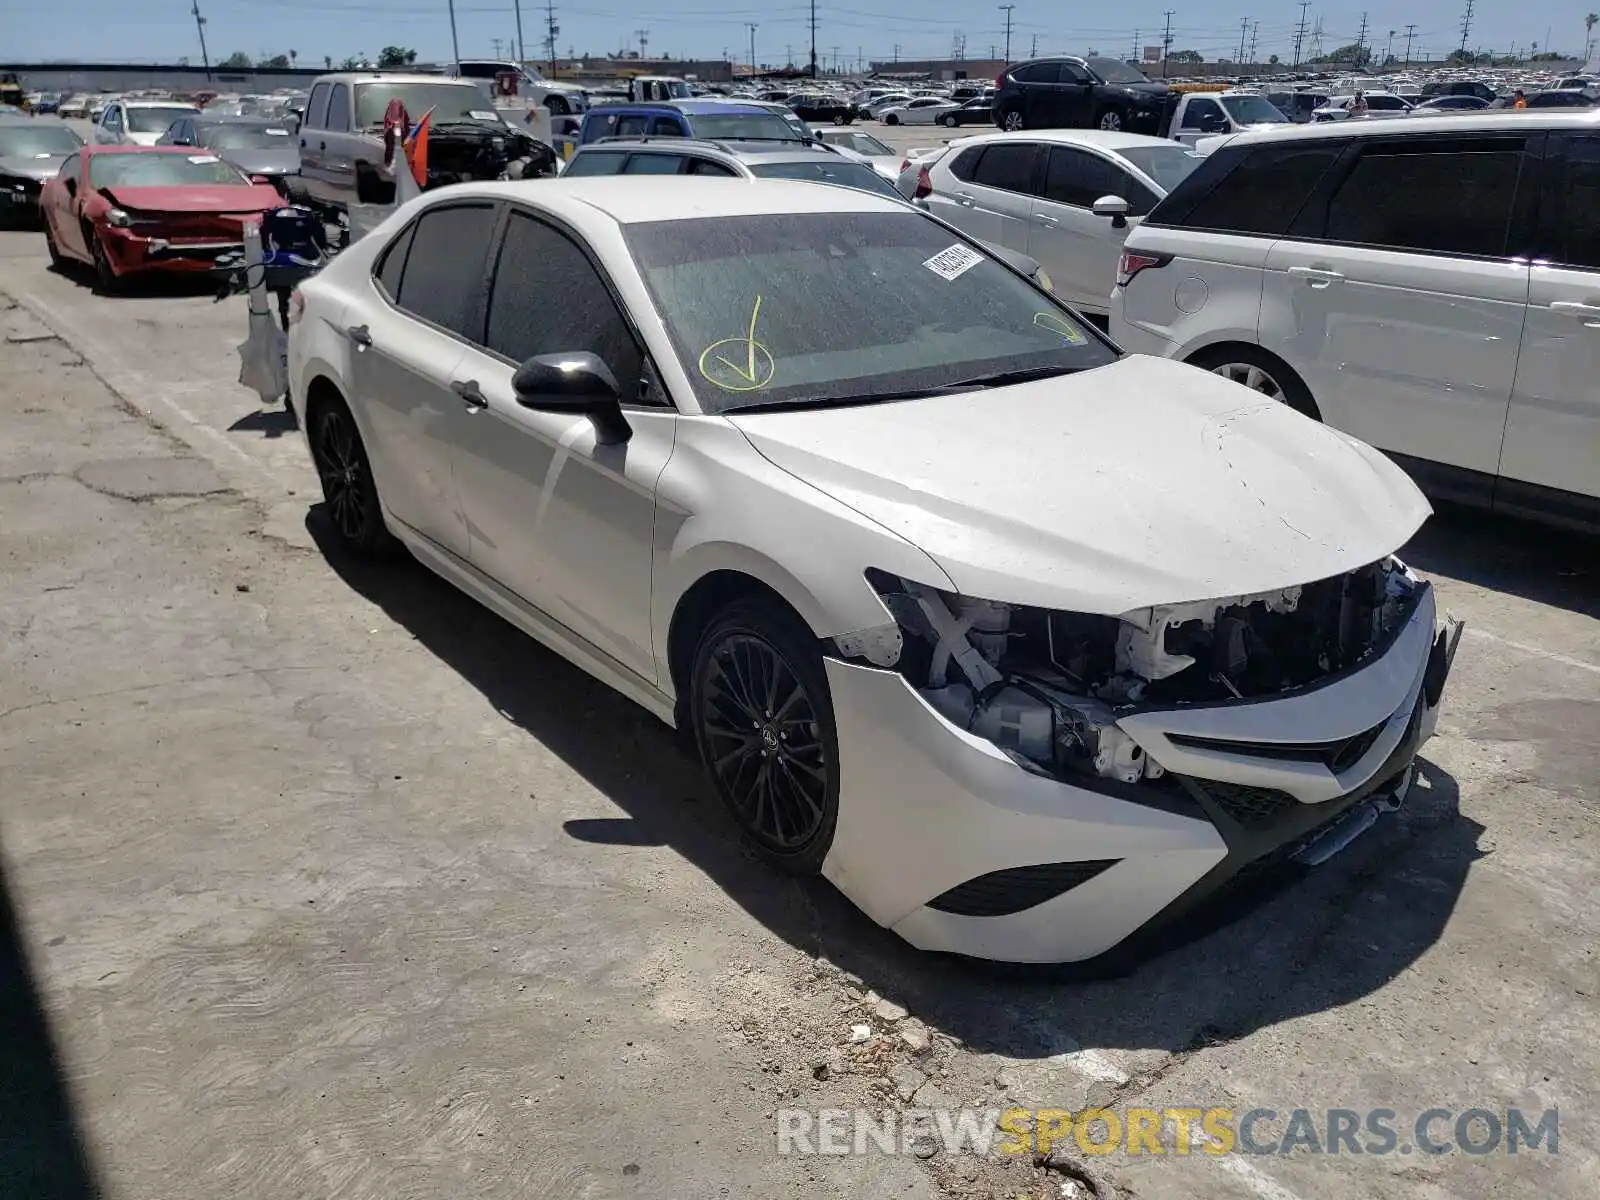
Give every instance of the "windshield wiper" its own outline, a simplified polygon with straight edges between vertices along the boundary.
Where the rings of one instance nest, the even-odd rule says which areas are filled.
[[[1075,366],[1054,366],[999,372],[942,385],[880,392],[804,396],[778,400],[758,401],[725,410],[724,415],[736,415],[749,412],[768,412],[865,405],[886,402],[934,397],[1020,383],[1074,373],[1088,368]]]
[[[1003,371],[971,378],[949,385],[948,388],[974,388],[1007,386],[1075,373],[1087,369],[1082,366],[1053,365],[1053,366]]]

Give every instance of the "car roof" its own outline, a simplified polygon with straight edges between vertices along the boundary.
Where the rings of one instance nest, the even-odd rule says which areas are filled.
[[[1226,142],[1229,148],[1265,142],[1326,138],[1411,135],[1428,133],[1443,134],[1511,132],[1526,130],[1579,129],[1588,130],[1600,125],[1600,110],[1523,110],[1501,109],[1453,115],[1410,117],[1402,121],[1346,121],[1286,126],[1278,129],[1241,132]]]
[[[903,213],[909,207],[900,199],[849,188],[786,180],[757,180],[747,187],[729,187],[726,180],[709,177],[679,176],[651,177],[649,187],[640,187],[637,178],[611,176],[591,176],[581,178],[455,185],[444,194],[454,197],[478,196],[518,200],[546,209],[582,228],[592,228],[599,217],[623,225],[677,218],[711,218],[828,213]]]
[[[202,111],[195,120],[200,124],[215,125],[274,127],[282,127],[283,121],[279,118],[250,115],[209,114]]]
[[[87,144],[80,148],[82,153],[94,155],[105,154],[162,154],[193,155],[197,153],[193,147],[163,146],[145,146],[122,144]]]
[[[820,159],[831,162],[838,161],[838,156],[832,152],[805,145],[794,139],[792,147],[778,148],[777,142],[743,139],[717,139],[645,136],[609,138],[580,147],[577,153],[591,155],[602,151],[635,153],[694,154],[709,158],[732,159],[743,162],[764,162],[790,160],[813,161]]]
[[[996,133],[980,134],[951,140],[949,144],[953,149],[975,144],[994,142],[1038,141],[1056,144],[1085,146],[1114,153],[1126,149],[1156,146],[1166,146],[1184,148],[1181,143],[1149,135],[1093,129],[1042,129],[1013,133]]]
[[[370,82],[440,84],[478,88],[478,84],[470,80],[448,76],[411,72],[390,72],[377,70],[326,73],[315,78],[313,84],[329,81],[365,83]]]

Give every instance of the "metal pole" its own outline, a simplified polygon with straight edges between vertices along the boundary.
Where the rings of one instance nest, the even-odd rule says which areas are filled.
[[[750,68],[752,77],[756,75],[758,69],[756,60],[755,35],[758,27],[756,23],[747,23],[749,35]]]
[[[810,9],[810,33],[811,37],[810,48],[810,75],[814,80],[817,76],[818,68],[816,45],[816,37],[817,25],[815,0],[811,0]]]
[[[999,10],[1004,12],[1006,21],[1005,32],[1005,60],[1009,63],[1011,59],[1011,47],[1013,12],[1016,6],[1012,3],[998,5]]]
[[[453,62],[457,70],[459,70],[460,57],[454,4],[453,0],[448,0],[448,6],[452,38]]]
[[[514,5],[516,20],[516,40],[518,63],[519,67],[524,64],[526,58],[523,37],[523,29],[520,5],[520,0],[514,0]]]
[[[204,34],[204,27],[206,20],[200,13],[197,0],[194,1],[192,12],[196,21],[206,78],[208,82],[212,80],[212,76]]]

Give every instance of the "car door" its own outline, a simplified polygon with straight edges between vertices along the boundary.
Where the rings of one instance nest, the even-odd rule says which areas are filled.
[[[950,189],[950,204],[931,209],[974,237],[1026,253],[1032,213],[1038,145],[1030,140],[993,141],[981,147],[981,154],[971,166],[969,178]]]
[[[1516,508],[1525,500],[1516,484],[1530,484],[1588,497],[1600,497],[1600,133],[1553,134],[1547,157],[1549,185],[1541,190],[1539,255],[1531,267],[1527,316],[1500,460],[1495,506]]]
[[[470,416],[462,397],[450,387],[469,344],[481,338],[486,254],[493,237],[498,207],[488,200],[431,206],[388,247],[375,268],[374,283],[380,295],[367,304],[351,306],[344,319],[352,342],[350,386],[387,509],[402,523],[464,561],[469,553],[468,529],[459,507],[452,471],[453,446]]]
[[[1345,156],[1267,256],[1261,308],[1261,344],[1288,361],[1302,377],[1326,422],[1395,454],[1421,461],[1415,472],[1438,491],[1458,489],[1467,477],[1428,471],[1429,462],[1478,473],[1485,484],[1498,466],[1527,303],[1529,264],[1514,257],[1510,231],[1521,205],[1532,204],[1534,188],[1517,186],[1527,156],[1529,135],[1514,133],[1349,138]]]
[[[1061,62],[1059,80],[1052,92],[1058,119],[1053,123],[1061,127],[1080,128],[1091,127],[1094,123],[1096,103],[1095,93],[1096,79],[1085,67],[1073,62]]]
[[[1059,144],[1040,147],[1048,154],[1041,195],[1033,198],[1025,252],[1043,265],[1057,293],[1071,304],[1097,314],[1107,314],[1122,246],[1133,221],[1118,229],[1111,218],[1093,214],[1094,201],[1111,194],[1128,200],[1130,215],[1141,216],[1153,207],[1155,198],[1145,186],[1112,161],[1084,149]]]
[[[96,143],[101,144],[120,144],[123,140],[125,126],[122,105],[114,103],[107,106],[103,112],[96,133]]]
[[[326,183],[323,173],[323,164],[326,157],[326,130],[327,112],[332,85],[324,81],[314,85],[307,104],[298,137],[301,160],[301,181],[307,192],[315,199],[327,200]]]
[[[53,192],[53,210],[51,214],[51,224],[58,248],[77,257],[88,259],[88,251],[77,216],[77,198],[85,183],[87,156],[73,153],[62,165],[58,174],[63,186]]]
[[[347,84],[340,82],[333,85],[330,92],[325,130],[319,135],[319,145],[323,146],[320,176],[329,197],[343,203],[355,203],[359,197],[356,163],[359,137],[352,132],[353,115],[351,89]]]
[[[470,350],[456,368],[456,379],[474,383],[483,398],[457,443],[455,474],[470,531],[472,565],[642,678],[656,679],[649,621],[656,482],[673,449],[675,412],[642,383],[647,371],[639,340],[595,262],[572,236],[525,210],[512,208],[493,270],[484,347]],[[609,366],[619,384],[632,437],[622,444],[599,444],[590,417],[530,409],[519,403],[511,382],[519,364],[537,354],[592,351]]]

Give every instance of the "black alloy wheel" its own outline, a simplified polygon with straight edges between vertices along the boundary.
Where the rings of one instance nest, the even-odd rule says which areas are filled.
[[[108,253],[101,238],[96,234],[92,227],[85,223],[84,234],[90,251],[95,277],[95,288],[101,295],[115,295],[121,288],[121,281],[115,274],[111,266]]]
[[[46,216],[43,221],[46,247],[52,269],[59,272],[65,268],[65,260],[60,251],[55,239],[50,219]]]
[[[834,837],[838,799],[837,740],[820,652],[803,624],[775,605],[740,600],[719,614],[702,635],[694,660],[689,710],[700,755],[724,804],[762,855],[784,869],[801,875],[818,872]]]
[[[353,418],[342,403],[327,403],[319,409],[312,435],[313,454],[328,512],[342,544],[355,555],[373,556],[386,552],[393,544],[386,528],[369,460]]]

